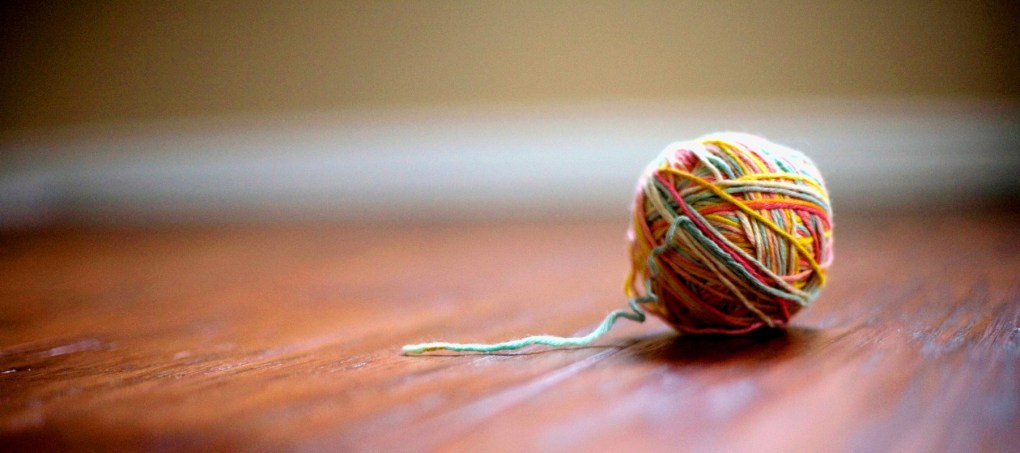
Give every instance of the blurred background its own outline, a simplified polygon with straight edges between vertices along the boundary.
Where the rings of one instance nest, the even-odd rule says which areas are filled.
[[[28,228],[55,223],[197,223],[292,219],[424,221],[580,217],[626,218],[634,183],[643,166],[669,143],[724,129],[755,133],[802,150],[814,158],[828,179],[836,210],[944,206],[981,201],[1017,201],[1020,190],[1020,7],[1012,1],[727,1],[625,2],[569,1],[387,2],[375,1],[222,2],[185,0],[176,2],[3,2],[0,36],[0,228]]]

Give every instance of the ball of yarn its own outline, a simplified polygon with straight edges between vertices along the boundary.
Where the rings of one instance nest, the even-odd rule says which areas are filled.
[[[826,272],[832,261],[832,225],[830,204],[823,180],[815,165],[800,152],[753,135],[721,132],[690,141],[671,144],[645,169],[638,183],[629,233],[632,270],[626,285],[628,295],[682,333],[745,333],[766,326],[784,326],[794,314],[814,300],[826,281]]]

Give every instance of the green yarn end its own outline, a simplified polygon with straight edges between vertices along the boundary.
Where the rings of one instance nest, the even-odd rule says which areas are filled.
[[[533,345],[544,345],[554,347],[570,347],[587,346],[608,332],[619,318],[624,318],[641,323],[646,320],[646,313],[638,306],[639,299],[630,299],[629,304],[631,311],[617,310],[609,313],[603,321],[597,328],[587,335],[579,337],[562,337],[546,335],[537,335],[495,344],[469,344],[438,342],[407,345],[403,346],[402,351],[404,355],[417,355],[430,351],[445,350],[459,352],[471,352],[488,353],[500,351],[514,350]]]

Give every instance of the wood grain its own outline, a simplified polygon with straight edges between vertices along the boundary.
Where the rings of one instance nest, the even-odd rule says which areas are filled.
[[[537,348],[497,355],[400,356],[401,344],[432,340],[495,341],[532,333],[577,334],[592,329],[607,311],[623,305],[621,283],[626,270],[624,221],[433,225],[275,225],[186,228],[57,229],[3,234],[0,241],[0,449],[203,450],[504,450],[811,451],[1014,451],[1020,443],[1020,231],[1016,216],[850,214],[837,217],[835,265],[830,285],[816,304],[795,318],[791,328],[740,337],[678,337],[660,322],[626,323],[592,347],[557,350]]]

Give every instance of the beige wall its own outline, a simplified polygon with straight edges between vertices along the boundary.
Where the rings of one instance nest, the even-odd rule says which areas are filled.
[[[856,1],[634,2],[331,2],[213,2],[189,0],[177,2],[104,2],[99,6],[5,6],[0,34],[2,131],[92,122],[141,121],[179,117],[328,110],[362,106],[624,99],[642,99],[931,96],[995,98],[1020,96],[1020,79],[1016,8],[1007,2],[929,1],[860,2]]]

